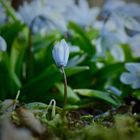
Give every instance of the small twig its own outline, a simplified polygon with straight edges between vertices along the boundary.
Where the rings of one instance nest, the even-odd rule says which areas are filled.
[[[20,95],[20,90],[18,90],[16,97],[13,101],[13,109],[14,111],[16,107],[18,102],[18,99]]]
[[[52,107],[51,118],[52,119],[55,117],[56,113],[56,101],[53,99],[52,99],[49,104],[47,108],[47,114],[50,108],[51,107]]]

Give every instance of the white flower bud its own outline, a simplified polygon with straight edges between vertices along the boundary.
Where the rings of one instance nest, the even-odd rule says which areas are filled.
[[[60,40],[62,41],[56,43],[52,51],[53,58],[57,66],[60,67],[64,66],[64,68],[67,64],[69,55],[69,49],[68,45],[64,39]]]

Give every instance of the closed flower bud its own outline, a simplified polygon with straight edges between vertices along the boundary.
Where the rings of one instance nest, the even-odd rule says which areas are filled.
[[[6,51],[7,47],[7,45],[4,39],[0,36],[0,51]]]
[[[60,40],[62,41],[56,43],[52,51],[53,58],[55,62],[58,67],[65,67],[67,65],[69,54],[69,49],[68,45],[64,39]]]

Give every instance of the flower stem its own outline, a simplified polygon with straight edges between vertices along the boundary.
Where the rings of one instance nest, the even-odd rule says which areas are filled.
[[[32,77],[33,73],[33,59],[32,46],[32,31],[29,27],[28,40],[28,44],[27,53],[26,66],[26,80],[28,80]]]
[[[27,62],[26,69],[26,80],[28,80],[32,77],[33,73],[33,60],[32,45],[33,44],[32,41],[33,27],[35,23],[35,22],[38,17],[35,17],[30,24],[29,29],[28,38],[28,42],[27,55],[27,59],[26,64]]]
[[[63,109],[64,111],[67,104],[67,80],[65,72],[63,65],[61,68],[64,79],[64,102]]]

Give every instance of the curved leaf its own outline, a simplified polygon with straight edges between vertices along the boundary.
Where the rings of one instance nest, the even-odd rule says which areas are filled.
[[[86,34],[82,29],[81,27],[76,24],[72,22],[70,22],[68,26],[68,27],[74,31],[75,33],[76,36],[77,34],[78,40],[79,40],[81,45],[79,46],[86,52],[87,52],[92,55],[95,54],[95,48],[92,44],[90,40]]]
[[[95,98],[103,100],[115,106],[117,106],[118,105],[116,101],[112,98],[111,98],[107,92],[98,91],[98,90],[84,89],[75,89],[74,92],[75,92],[82,96],[89,98]]]

